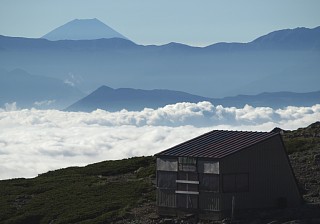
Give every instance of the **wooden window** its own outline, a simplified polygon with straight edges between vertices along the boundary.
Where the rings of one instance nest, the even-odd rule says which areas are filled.
[[[178,180],[182,180],[197,181],[198,179],[198,174],[194,172],[178,172]]]
[[[157,170],[168,171],[178,171],[178,163],[177,159],[167,158],[157,158]]]
[[[218,192],[219,190],[219,175],[215,174],[199,174],[199,189],[202,191],[211,191]]]
[[[176,172],[158,171],[157,176],[157,185],[159,188],[170,189],[174,189],[176,188],[176,184],[177,174]]]
[[[248,174],[237,174],[236,177],[236,191],[239,192],[245,192],[249,191],[249,183]]]
[[[223,191],[226,192],[235,192],[235,175],[233,174],[226,174],[224,175],[223,176]]]
[[[226,192],[245,192],[249,191],[249,181],[248,174],[246,173],[241,173],[239,174],[223,174],[223,191]]]
[[[219,174],[219,161],[213,161],[199,160],[197,161],[198,165],[198,172],[201,173],[215,174]]]
[[[196,172],[197,169],[196,164],[196,158],[188,157],[179,157],[178,160],[179,167],[179,171],[183,171]]]

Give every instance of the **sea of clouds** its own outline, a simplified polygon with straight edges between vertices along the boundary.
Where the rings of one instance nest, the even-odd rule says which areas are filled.
[[[20,109],[14,104],[6,104],[4,108],[0,109],[0,179],[4,179],[20,177],[33,177],[50,170],[71,166],[82,166],[99,161],[119,159],[145,155],[152,155],[184,141],[214,129],[227,130],[270,131],[276,127],[291,130],[307,126],[316,121],[320,120],[320,104],[309,107],[287,107],[279,109],[274,109],[266,107],[254,107],[247,105],[242,108],[216,106],[207,101],[197,103],[179,103],[156,109],[145,109],[141,111],[126,111],[110,112],[102,110],[96,110],[90,113],[78,112],[69,112],[54,110]]]

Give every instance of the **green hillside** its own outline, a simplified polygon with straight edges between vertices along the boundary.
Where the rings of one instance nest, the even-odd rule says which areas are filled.
[[[83,167],[72,167],[48,172],[31,179],[16,179],[0,181],[0,223],[79,223],[157,223],[160,219],[156,216],[155,199],[155,188],[154,184],[155,174],[155,157],[135,157],[128,159],[101,162]],[[320,203],[320,121],[307,127],[292,131],[281,131],[289,156],[294,171],[300,186],[301,193],[306,203]],[[314,206],[309,214],[314,214]]]
[[[49,172],[32,179],[17,179],[0,181],[0,223],[97,223],[108,223],[114,220],[118,220],[131,215],[130,210],[140,204],[155,201],[155,192],[151,180],[155,176],[154,157],[139,157],[115,161],[110,161],[93,164],[82,168],[74,167]]]
[[[290,161],[299,184],[301,193],[306,202],[320,203],[320,122],[317,122],[305,128],[300,128],[294,131],[284,131],[283,138],[286,148],[288,152]],[[319,209],[319,215],[320,213],[320,207]]]

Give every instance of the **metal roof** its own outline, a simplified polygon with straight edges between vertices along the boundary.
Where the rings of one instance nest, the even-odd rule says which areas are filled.
[[[234,153],[265,140],[279,134],[272,132],[260,132],[238,131],[234,131],[214,130],[185,142],[170,148],[166,150],[156,154],[156,156],[168,156],[191,157],[214,158],[219,159]]]

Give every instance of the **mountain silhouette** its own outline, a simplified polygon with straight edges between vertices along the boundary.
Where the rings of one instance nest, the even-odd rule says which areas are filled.
[[[183,102],[197,103],[203,101],[208,101],[215,105],[221,105],[229,107],[233,106],[236,107],[243,107],[247,104],[257,107],[263,106],[275,108],[280,108],[291,105],[302,106],[311,106],[320,103],[320,91],[305,93],[282,92],[268,93],[263,93],[256,95],[240,95],[231,97],[217,98],[209,98],[178,91],[159,89],[151,90],[147,90],[128,88],[123,88],[115,89],[105,86],[101,86],[90,94],[66,108],[67,111],[81,111],[90,112],[98,109],[102,109],[110,111],[119,111],[123,109],[131,111],[139,111],[145,108],[151,108],[156,109],[160,107],[164,107],[165,105]]]
[[[113,29],[107,25],[95,18],[93,19],[76,19],[69,22],[53,30],[42,37],[42,38],[53,41],[62,40],[90,40],[99,39],[106,38],[104,39],[116,38],[129,39],[124,36]]]
[[[173,104],[179,102],[194,102],[207,101],[210,99],[208,98],[190,94],[184,92],[169,90],[147,90],[127,88],[114,89],[106,86],[102,86],[87,96],[81,99],[70,106],[65,110],[70,111],[84,111],[89,112],[98,109],[104,109],[110,111],[118,111],[123,109],[127,109],[132,111],[137,110],[141,110],[145,108],[156,108],[164,106],[168,104]]]

